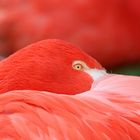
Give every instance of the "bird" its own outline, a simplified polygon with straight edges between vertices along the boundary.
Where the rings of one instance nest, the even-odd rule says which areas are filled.
[[[86,140],[120,140],[118,139],[127,140],[139,140],[140,126],[140,78],[137,76],[128,76],[112,74],[108,74],[103,66],[93,58],[78,48],[64,41],[56,39],[48,39],[50,40],[45,40],[34,43],[22,49],[0,62],[0,131],[0,139],[12,139],[19,140],[17,139],[30,140],[34,139],[43,140],[75,140],[79,139]]]

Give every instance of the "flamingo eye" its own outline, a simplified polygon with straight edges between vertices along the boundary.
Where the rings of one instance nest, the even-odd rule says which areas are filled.
[[[73,64],[73,69],[80,71],[82,71],[84,68],[82,64],[75,64],[74,66]]]

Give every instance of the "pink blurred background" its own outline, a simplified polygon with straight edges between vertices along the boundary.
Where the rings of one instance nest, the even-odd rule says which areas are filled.
[[[1,0],[0,3],[0,54],[2,57],[6,57],[21,48],[29,44],[43,39],[50,38],[56,38],[71,42],[81,48],[99,61],[103,65],[109,69],[113,70],[115,68],[119,66],[127,65],[131,64],[132,65],[136,63],[137,65],[134,69],[138,69],[138,73],[140,73],[140,1],[138,0],[70,0],[29,0]]]

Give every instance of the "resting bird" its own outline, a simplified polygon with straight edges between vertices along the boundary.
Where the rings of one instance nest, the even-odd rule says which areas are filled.
[[[107,74],[103,67],[94,59],[79,49],[68,43],[58,40],[44,40],[28,46],[14,54],[8,58],[0,62],[0,125],[0,139],[29,140],[108,140],[140,140],[140,134],[140,78],[138,77]]]

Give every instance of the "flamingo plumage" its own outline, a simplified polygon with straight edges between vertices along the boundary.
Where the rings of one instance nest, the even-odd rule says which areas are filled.
[[[139,87],[140,77],[107,74],[102,66],[95,60],[80,50],[75,48],[69,44],[59,40],[48,40],[36,43],[18,52],[14,55],[4,60],[0,63],[1,71],[1,81],[0,86],[1,90],[0,99],[0,139],[29,140],[80,140],[120,140],[118,139],[127,140],[140,140],[140,85]],[[45,74],[50,73],[54,68],[58,68],[55,72],[58,74],[63,70],[63,76],[57,77],[69,80],[64,82],[70,86],[65,92],[61,92],[64,88],[59,87],[53,90],[53,88],[45,88],[45,86],[51,86],[51,83],[43,80],[42,78],[47,79],[47,77],[35,74],[41,74],[47,71]],[[63,58],[58,61],[51,62],[50,68],[45,66],[48,64],[48,59],[53,61],[53,57],[66,57],[65,52],[61,53],[61,49],[56,51],[55,50],[60,44],[69,54],[69,60]],[[73,87],[71,84],[74,84],[72,79],[76,80],[75,77],[70,78],[67,74],[72,74],[81,78],[87,82],[85,87],[81,85],[79,79],[77,80],[79,86]],[[46,49],[51,48],[51,54],[48,56],[40,53],[42,47]],[[33,87],[32,81],[36,81],[36,85],[40,83],[39,79],[44,82],[44,86]],[[36,65],[32,70],[28,67],[33,63],[37,64],[37,61],[40,69],[36,69]],[[40,60],[31,59],[35,54],[38,55]],[[27,83],[19,82],[18,78],[24,81],[26,76]],[[63,82],[59,81],[58,86],[64,86]],[[61,70],[57,67],[57,63],[61,64]],[[28,52],[33,49],[34,54],[29,53]],[[57,76],[56,79],[48,79],[56,82]],[[11,82],[11,87],[9,81],[7,85],[8,78]],[[44,65],[39,65],[41,61]],[[71,71],[67,69],[71,66]],[[64,71],[63,66],[68,71]],[[69,90],[71,87],[73,94]],[[54,77],[53,72],[50,76]],[[16,67],[20,68],[18,72]],[[80,85],[82,90],[78,89]],[[39,49],[34,49],[32,48],[41,48]],[[77,66],[77,59],[79,64]],[[16,70],[17,74],[14,76]],[[14,78],[18,81],[15,82]],[[53,47],[54,43],[56,47]],[[55,52],[55,56],[52,53]],[[71,51],[67,50],[71,49]]]
[[[120,76],[113,75],[113,76],[106,77],[102,80],[97,82],[90,91],[79,94],[74,95],[54,94],[48,92],[27,90],[12,91],[1,95],[0,98],[1,106],[0,104],[1,112],[0,118],[1,122],[1,126],[0,133],[1,138],[12,138],[15,140],[23,139],[24,140],[31,140],[35,139],[42,140],[79,140],[120,140],[118,139],[127,140],[140,140],[140,95],[139,93],[140,89],[139,85],[140,79],[136,77]],[[133,87],[128,87],[124,88],[129,81]],[[121,86],[117,83],[121,82]]]

